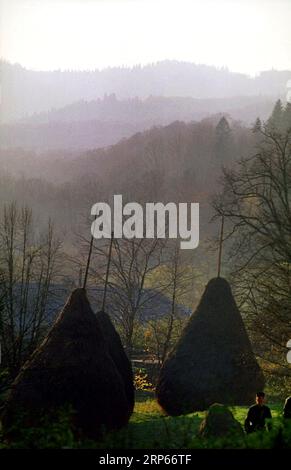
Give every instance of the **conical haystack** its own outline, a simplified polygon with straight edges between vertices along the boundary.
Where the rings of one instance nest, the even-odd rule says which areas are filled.
[[[100,327],[87,299],[85,289],[76,289],[70,296],[65,306],[45,340],[23,367],[14,383],[3,414],[2,421],[5,432],[12,426],[19,417],[23,415],[21,426],[27,426],[36,425],[43,414],[53,414],[58,408],[68,404],[74,409],[74,424],[86,434],[91,436],[98,435],[101,428],[114,429],[126,424],[130,416],[130,412],[123,381],[109,353]]]
[[[232,295],[230,287],[227,281],[221,278],[215,278],[208,283],[197,310],[191,317],[176,347],[171,353],[161,370],[156,392],[158,401],[168,414],[177,415],[207,408],[212,404],[216,402],[233,405],[248,405],[253,401],[256,391],[263,389],[264,383],[263,375],[253,353],[251,345],[241,317]]]
[[[97,315],[97,320],[102,331],[108,348],[109,353],[115,364],[123,380],[125,388],[125,391],[129,405],[130,413],[132,413],[134,406],[134,392],[133,373],[131,363],[128,358],[123,347],[120,337],[115,328],[109,316],[106,312],[100,311]]]

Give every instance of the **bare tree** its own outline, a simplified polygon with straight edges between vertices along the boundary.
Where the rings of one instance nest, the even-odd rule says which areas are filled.
[[[16,373],[20,366],[26,358],[34,349],[42,337],[44,329],[47,325],[47,309],[49,298],[52,294],[50,289],[53,281],[57,279],[60,269],[61,242],[56,237],[50,220],[44,233],[36,233],[31,210],[26,207],[19,209],[14,202],[9,206],[5,206],[0,221],[0,271],[1,275],[0,290],[1,305],[0,318],[0,334],[2,346],[3,362],[8,368],[12,374]]]
[[[259,143],[257,151],[252,157],[240,161],[237,168],[233,170],[224,170],[224,191],[214,202],[216,213],[225,217],[229,231],[228,237],[233,241],[229,252],[233,268],[232,279],[241,308],[246,317],[256,345],[256,352],[264,359],[266,370],[291,376],[286,359],[286,342],[291,336],[291,286],[289,273],[291,258],[291,132],[280,133],[269,126],[256,125],[256,131],[259,135]]]
[[[150,275],[161,263],[164,244],[163,241],[157,239],[149,240],[132,238],[134,239],[115,239],[113,242],[110,272],[108,280],[108,284],[110,295],[110,312],[119,328],[123,339],[125,347],[129,356],[132,354],[134,341],[144,307],[148,303],[158,294],[153,290],[149,294],[145,295],[147,280]],[[108,257],[108,250],[103,250],[97,247],[96,255]],[[99,273],[98,281],[104,283],[104,271],[100,277],[100,270]]]
[[[152,319],[148,322],[147,327],[150,331],[151,344],[150,348],[160,367],[163,364],[169,352],[179,337],[187,319],[187,316],[182,315],[178,305],[183,302],[185,296],[192,288],[195,276],[191,267],[183,262],[178,240],[171,244],[171,249],[168,250],[169,256],[162,273],[160,273],[162,289],[162,293],[168,296],[170,300],[170,307],[168,313],[161,318],[156,318]]]

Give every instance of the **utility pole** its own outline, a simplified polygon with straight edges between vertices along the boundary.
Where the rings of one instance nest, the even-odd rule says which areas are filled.
[[[224,215],[222,215],[221,224],[220,236],[219,245],[218,262],[218,272],[217,277],[220,277],[221,271],[222,253],[223,242],[224,226]]]
[[[84,280],[83,285],[84,290],[86,288],[88,273],[91,259],[93,244],[94,239],[93,235],[92,235],[90,243],[89,252],[88,254],[87,263],[86,267]]]
[[[111,237],[110,242],[108,255],[108,259],[106,273],[104,290],[103,294],[102,311],[105,311],[106,299],[108,282],[110,267],[111,260],[112,248],[114,238],[114,234],[115,233],[111,232]]]

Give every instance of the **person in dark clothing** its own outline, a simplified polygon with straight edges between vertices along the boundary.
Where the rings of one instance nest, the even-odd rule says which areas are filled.
[[[250,407],[248,411],[247,417],[245,421],[245,432],[249,433],[260,430],[266,429],[266,419],[271,419],[272,417],[271,412],[269,407],[264,404],[265,396],[264,392],[258,392],[256,395],[256,404]],[[268,429],[270,429],[270,424],[268,424]]]
[[[291,396],[290,396],[286,398],[283,411],[283,417],[291,419]]]

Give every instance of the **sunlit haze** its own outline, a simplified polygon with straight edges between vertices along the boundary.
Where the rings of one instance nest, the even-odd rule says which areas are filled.
[[[207,64],[253,75],[263,69],[291,69],[291,1],[285,0],[218,0],[91,0],[0,0],[1,10],[1,37],[0,56],[13,63],[19,63],[28,68],[42,70],[63,69],[92,69],[126,65],[145,64],[167,59]]]

